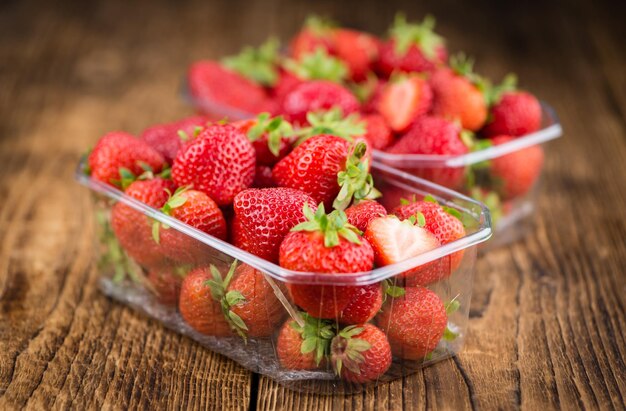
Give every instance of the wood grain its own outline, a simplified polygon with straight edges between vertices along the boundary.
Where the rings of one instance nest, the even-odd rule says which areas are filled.
[[[463,6],[450,1],[385,3],[277,1],[264,2],[102,2],[3,2],[0,6],[0,306],[0,409],[139,408],[278,409],[552,409],[557,408],[624,409],[626,394],[626,211],[626,101],[624,4],[587,2],[511,3],[484,1]],[[295,393],[262,376],[258,376],[102,296],[97,289],[92,240],[94,230],[89,194],[71,180],[77,158],[104,132],[118,128],[137,133],[148,124],[176,119],[190,112],[177,95],[186,65],[197,58],[215,58],[273,33],[286,39],[310,10],[329,15],[350,25],[382,33],[397,8],[417,17],[432,11],[452,47],[476,56],[478,70],[496,78],[515,69],[525,86],[555,107],[565,128],[565,138],[550,144],[535,229],[523,240],[479,258],[471,310],[470,330],[465,349],[457,358],[444,361],[406,378],[350,396],[323,396]]]

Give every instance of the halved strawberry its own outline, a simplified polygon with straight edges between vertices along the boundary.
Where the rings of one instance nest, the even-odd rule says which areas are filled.
[[[432,101],[432,91],[427,81],[420,77],[416,76],[402,76],[388,82],[384,87],[379,102],[378,111],[385,119],[390,128],[397,132],[405,131],[417,118],[427,113],[430,108]]]

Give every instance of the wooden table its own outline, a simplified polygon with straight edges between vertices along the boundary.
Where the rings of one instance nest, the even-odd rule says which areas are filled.
[[[3,2],[0,10],[0,409],[26,408],[210,408],[310,409],[411,408],[464,409],[623,408],[626,397],[626,211],[626,100],[624,3],[592,7],[592,2],[516,5],[495,1],[461,7],[450,1],[428,4],[413,1],[391,6],[385,2],[342,4],[325,0],[316,2],[271,1],[253,3],[232,0],[220,2],[143,2],[132,5],[102,1],[51,6],[47,3]],[[515,69],[524,85],[556,108],[564,125],[565,138],[550,144],[542,196],[536,218],[537,228],[523,240],[479,259],[471,309],[470,333],[463,353],[404,379],[351,396],[324,397],[291,392],[265,377],[255,374],[99,294],[91,242],[94,229],[89,193],[73,181],[72,173],[79,156],[102,134],[114,128],[137,132],[150,123],[173,120],[190,112],[178,96],[182,73],[191,61],[235,52],[242,43],[257,43],[271,32],[284,38],[293,32],[308,11],[315,10],[354,26],[382,33],[398,8],[417,18],[430,11],[439,17],[440,31],[448,37],[451,48],[476,56],[478,70],[497,79]]]

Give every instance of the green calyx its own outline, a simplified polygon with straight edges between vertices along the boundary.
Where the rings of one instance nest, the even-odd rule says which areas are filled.
[[[509,92],[517,90],[517,77],[514,73],[510,73],[505,76],[503,80],[500,84],[490,87],[485,94],[485,98],[487,103],[490,107],[496,104],[500,101],[503,94]]]
[[[339,83],[343,82],[347,78],[349,71],[347,65],[341,60],[330,55],[325,48],[320,46],[313,51],[302,55],[297,59],[288,59],[284,61],[283,66],[286,70],[290,72],[300,79],[305,80],[327,80]]]
[[[314,352],[316,364],[319,365],[322,359],[326,357],[330,354],[330,347],[331,341],[336,334],[334,329],[334,325],[331,321],[327,320],[318,319],[310,316],[306,313],[299,313],[304,321],[304,326],[300,326],[296,321],[291,321],[290,326],[300,334],[302,339],[301,350],[301,354],[308,354]]]
[[[183,194],[191,188],[191,186],[184,186],[178,188],[173,194],[166,190],[170,195],[167,201],[160,210],[166,215],[170,216],[173,209],[180,207],[186,203],[187,199]],[[160,228],[169,229],[169,226],[165,224],[158,221],[154,220],[152,224],[152,236],[154,241],[158,244],[160,243]]]
[[[279,58],[279,53],[280,43],[276,38],[272,37],[257,48],[249,46],[243,48],[238,55],[227,57],[222,60],[222,64],[226,67],[259,84],[266,86],[271,86],[275,85],[278,79],[278,71],[277,66]]]
[[[210,287],[210,290],[213,300],[219,302],[225,319],[233,330],[247,342],[247,334],[248,328],[240,316],[232,311],[232,307],[240,305],[247,301],[245,297],[238,290],[226,291],[233,277],[238,261],[234,260],[227,273],[223,278],[219,270],[213,264],[209,267],[212,279],[206,281],[206,285]]]
[[[390,280],[392,279],[387,279],[382,282],[383,294],[383,302],[385,302],[388,297],[394,298],[398,298],[404,296],[406,292],[404,288],[396,285],[396,279]]]
[[[178,130],[177,134],[181,141],[186,142],[196,138],[200,133],[203,129],[203,127],[201,126],[195,126],[192,132],[191,136],[186,132],[183,130]]]
[[[111,183],[124,191],[134,182],[140,180],[148,180],[157,177],[166,179],[171,177],[171,170],[169,167],[165,167],[161,172],[155,174],[152,168],[146,162],[139,162],[138,164],[144,172],[136,176],[132,171],[125,167],[119,167],[118,171],[121,178],[112,180]]]
[[[327,111],[311,112],[307,113],[307,120],[310,126],[302,128],[296,133],[299,137],[297,144],[300,144],[309,138],[315,136],[325,134],[333,135],[344,139],[348,141],[352,142],[354,137],[363,136],[366,131],[366,126],[358,114],[354,113],[344,117],[341,108],[336,107]]]
[[[412,45],[419,47],[422,52],[428,59],[432,59],[436,57],[436,48],[444,43],[443,38],[434,32],[436,22],[433,16],[427,15],[421,23],[410,23],[406,21],[406,16],[402,13],[397,13],[393,25],[390,30],[390,37],[394,39],[395,43],[395,52],[403,57]]]
[[[325,247],[330,248],[338,245],[341,237],[350,242],[356,244],[361,244],[359,237],[360,231],[348,222],[346,214],[340,210],[335,210],[328,214],[325,213],[324,204],[320,203],[315,214],[305,202],[303,209],[304,216],[308,220],[297,225],[290,230],[294,232],[298,231],[319,232],[324,235],[324,243]]]
[[[260,113],[256,120],[256,124],[248,130],[247,135],[248,139],[252,142],[256,141],[266,134],[268,138],[268,147],[271,153],[277,156],[279,155],[281,142],[284,138],[290,138],[295,134],[292,125],[281,116],[271,117],[269,113]]]
[[[478,187],[473,187],[470,191],[470,196],[476,200],[481,202],[489,208],[493,225],[496,225],[498,221],[502,218],[503,213],[501,200],[498,194],[494,191],[490,191],[484,190]]]
[[[459,309],[461,304],[460,303],[457,299],[458,295],[448,302],[444,304],[445,309],[446,313],[448,316],[454,313]]]
[[[324,37],[329,34],[331,30],[337,26],[335,22],[327,18],[312,14],[307,17],[303,25],[303,28],[310,31],[317,36]]]
[[[141,283],[145,281],[141,268],[127,255],[119,242],[110,224],[108,213],[102,210],[96,210],[96,220],[99,227],[99,240],[103,249],[98,262],[98,268],[102,270],[113,270],[113,274],[112,281],[117,284],[121,283],[127,278],[136,283]]]
[[[367,145],[361,141],[356,144],[352,153],[346,160],[345,170],[339,172],[337,179],[338,183],[341,188],[333,203],[333,207],[337,210],[344,210],[352,203],[356,204],[362,200],[379,198],[382,195],[374,186],[373,176],[369,173],[369,160],[365,156],[367,149]]]
[[[364,339],[354,338],[365,330],[364,328],[355,325],[351,325],[340,331],[333,339],[331,343],[331,356],[334,369],[337,375],[341,375],[342,371],[344,367],[354,374],[359,375],[361,374],[360,366],[365,360],[363,353],[371,348],[371,344]]]
[[[410,216],[408,220],[414,225],[423,228],[426,224],[425,216],[422,212],[418,211],[413,215]]]
[[[378,78],[373,72],[369,72],[365,80],[359,83],[353,82],[348,83],[348,87],[352,93],[356,96],[360,103],[364,103],[368,101],[372,96],[378,84]]]

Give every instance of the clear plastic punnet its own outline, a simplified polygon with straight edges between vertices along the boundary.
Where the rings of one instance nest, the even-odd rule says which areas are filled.
[[[465,225],[466,236],[399,263],[359,273],[332,273],[298,272],[287,270],[185,224],[128,196],[114,187],[94,180],[82,172],[84,163],[77,168],[76,179],[93,191],[98,230],[96,241],[102,291],[112,298],[135,309],[207,347],[236,361],[251,371],[265,375],[294,390],[326,394],[359,392],[366,386],[396,379],[454,355],[460,351],[466,336],[477,246],[491,236],[490,212],[484,205],[466,196],[374,161],[372,172],[377,186],[383,194],[381,202],[388,210],[399,204],[402,198],[431,196],[441,204],[454,209]],[[382,299],[380,311],[364,324],[350,324],[339,318],[317,318],[293,303],[292,293],[304,290],[320,297],[319,312],[349,297],[349,305],[373,294]],[[165,249],[149,234],[154,224],[159,224],[178,246]],[[355,363],[373,361],[370,355],[381,344],[391,353],[383,360],[374,361],[372,372],[354,367]],[[119,238],[114,229],[119,222],[114,215],[123,211],[127,238]],[[196,298],[192,301],[181,301],[179,294],[182,287],[189,287]],[[409,275],[429,277],[428,281],[408,285]],[[371,339],[360,340],[367,332]],[[189,284],[191,278],[201,279]]]

